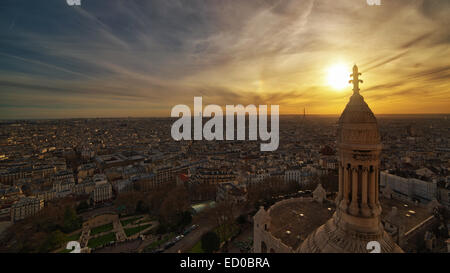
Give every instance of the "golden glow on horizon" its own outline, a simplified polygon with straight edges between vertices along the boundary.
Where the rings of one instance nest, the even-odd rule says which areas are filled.
[[[329,86],[336,90],[342,90],[346,87],[348,86],[349,77],[350,71],[344,64],[340,63],[330,66],[327,70],[327,82]]]
[[[82,22],[76,25],[62,25],[54,32],[55,23],[51,15],[59,9],[44,9],[50,13],[35,14],[32,9],[23,10],[25,17],[31,13],[34,20],[15,20],[14,4],[6,5],[5,22],[14,22],[0,32],[8,36],[8,42],[0,52],[3,68],[0,78],[1,93],[0,119],[95,117],[167,117],[176,104],[191,104],[194,96],[203,96],[204,104],[231,105],[280,105],[280,114],[302,114],[305,107],[307,114],[340,115],[353,92],[349,82],[353,64],[357,64],[361,73],[360,93],[375,114],[395,114],[450,113],[450,49],[450,28],[446,28],[450,11],[450,0],[418,1],[385,1],[381,7],[371,7],[364,1],[329,1],[325,4],[309,1],[280,1],[227,1],[222,5],[215,5],[207,1],[194,10],[186,6],[161,3],[153,5],[143,5],[140,11],[135,4],[114,5],[106,12],[100,7],[67,13],[68,20]],[[124,31],[115,28],[117,15],[121,22],[128,22],[131,27]],[[147,9],[155,11],[157,16],[146,17]],[[36,21],[42,27],[36,28]]]

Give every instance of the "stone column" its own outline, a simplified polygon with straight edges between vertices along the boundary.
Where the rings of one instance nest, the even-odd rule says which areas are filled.
[[[349,201],[349,189],[350,177],[349,172],[350,172],[349,168],[344,166],[342,167],[343,173],[343,182],[342,180],[343,188],[343,199],[340,204],[341,210],[342,208],[345,212],[347,208]]]
[[[375,205],[376,201],[375,203],[375,169],[373,166],[371,173],[370,171],[369,189],[369,203],[371,208],[373,209]]]
[[[376,204],[379,204],[379,179],[378,168],[374,168],[375,176],[375,200]]]
[[[361,211],[364,216],[369,216],[371,215],[370,210],[367,203],[368,199],[368,174],[369,176],[368,170],[365,166],[362,170],[362,188],[361,193],[362,191],[361,207]]]
[[[352,191],[351,189],[352,194],[352,198],[349,210],[352,215],[356,215],[359,213],[358,202],[358,168],[352,168]]]
[[[344,188],[343,190],[343,168],[341,164],[339,162],[339,171],[338,175],[339,175],[338,179],[339,183],[338,185],[339,189],[338,196],[338,201],[342,200]]]

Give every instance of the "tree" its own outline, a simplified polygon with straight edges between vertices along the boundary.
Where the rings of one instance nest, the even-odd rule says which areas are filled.
[[[139,200],[136,206],[136,213],[144,213],[148,212],[149,208],[148,207],[144,202],[145,201]]]
[[[128,214],[133,213],[136,211],[137,201],[141,199],[141,195],[140,193],[132,192],[127,192],[123,193],[120,193],[116,199],[114,204],[118,207],[124,207],[125,209],[125,213]]]
[[[65,231],[70,232],[81,227],[81,217],[78,217],[74,210],[75,204],[74,200],[70,198],[65,198],[53,203],[51,202],[36,215],[27,218],[14,224],[4,231],[4,235],[0,244],[0,252],[6,251],[17,252],[43,252],[50,251],[53,246],[57,245],[61,237],[61,231]]]
[[[241,215],[237,218],[237,222],[239,225],[243,225],[247,222],[246,215],[243,214]]]
[[[77,216],[76,212],[73,208],[68,206],[65,210],[64,214],[62,230],[66,233],[69,233],[76,230],[81,228],[82,222],[81,218]]]
[[[201,241],[202,245],[202,249],[207,253],[211,253],[218,250],[220,246],[220,241],[219,237],[215,232],[209,231],[202,236]]]
[[[87,210],[89,207],[88,203],[85,201],[83,201],[77,206],[76,210],[78,214],[79,213]]]
[[[64,235],[61,231],[57,230],[57,231],[52,232],[47,238],[43,245],[41,247],[39,251],[40,252],[48,252],[61,246],[64,242]]]
[[[189,210],[190,206],[190,202],[188,193],[184,187],[177,187],[168,193],[161,205],[160,214],[165,222],[169,224],[177,224],[178,216],[183,212]]]
[[[178,226],[183,227],[184,227],[192,222],[192,216],[190,212],[189,211],[185,211],[181,213],[180,212],[179,218],[180,216]]]
[[[213,213],[212,219],[216,220],[217,227],[216,232],[222,240],[226,240],[232,233],[234,226],[236,205],[234,203],[227,201],[223,201],[225,202],[220,202],[211,210]]]
[[[156,230],[156,233],[159,234],[163,234],[167,233],[167,227],[166,225],[161,223],[162,224],[159,224]]]

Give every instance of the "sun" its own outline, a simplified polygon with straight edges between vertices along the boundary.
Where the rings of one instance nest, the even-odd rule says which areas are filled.
[[[349,75],[350,73],[346,65],[342,64],[335,64],[331,66],[330,66],[327,71],[327,81],[328,85],[337,90],[341,90],[347,86],[348,86]]]

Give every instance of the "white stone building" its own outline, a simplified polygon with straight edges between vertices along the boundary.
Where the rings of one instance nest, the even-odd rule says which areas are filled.
[[[437,197],[437,186],[436,182],[429,182],[413,178],[405,178],[382,171],[380,174],[380,188],[390,188],[392,194],[391,198],[395,198],[411,202],[416,201],[421,203],[426,204],[432,200]]]
[[[37,214],[44,206],[44,200],[34,197],[24,197],[17,201],[12,205],[10,210],[11,216],[11,221],[14,222],[21,220],[33,215]]]
[[[103,174],[98,174],[94,175],[93,180],[95,184],[94,190],[91,192],[91,196],[94,203],[98,203],[106,201],[112,199],[112,186],[107,180],[106,176]]]

